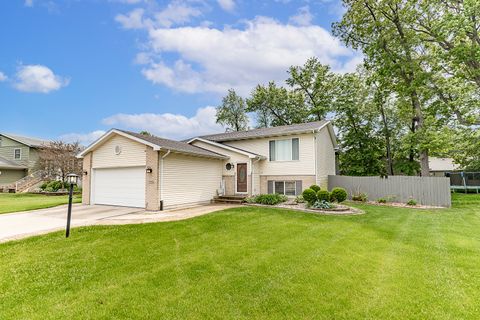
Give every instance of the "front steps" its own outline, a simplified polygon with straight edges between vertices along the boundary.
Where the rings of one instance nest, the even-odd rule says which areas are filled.
[[[247,196],[237,195],[232,195],[228,196],[224,195],[226,196],[218,196],[214,197],[213,201],[214,203],[241,204],[243,203],[246,197]]]

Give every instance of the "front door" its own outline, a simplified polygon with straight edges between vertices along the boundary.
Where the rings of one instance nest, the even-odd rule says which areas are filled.
[[[241,164],[237,164],[237,192],[240,193],[245,193],[248,191],[247,188],[247,164],[245,163],[239,163]]]

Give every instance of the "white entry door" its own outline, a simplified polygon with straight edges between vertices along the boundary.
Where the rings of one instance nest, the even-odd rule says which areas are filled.
[[[145,208],[145,167],[124,167],[122,168],[96,169],[93,170],[92,183],[92,203],[97,204],[112,205]]]

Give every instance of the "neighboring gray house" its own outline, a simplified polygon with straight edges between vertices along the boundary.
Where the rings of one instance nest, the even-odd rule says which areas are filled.
[[[38,159],[38,149],[49,145],[50,141],[27,137],[0,133],[0,186],[5,186],[13,183],[34,172]]]

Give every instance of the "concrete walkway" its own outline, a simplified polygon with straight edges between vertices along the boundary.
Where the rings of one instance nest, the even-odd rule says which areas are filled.
[[[218,205],[214,204],[174,210],[167,210],[159,212],[147,212],[143,209],[122,207],[93,205],[94,206],[80,205],[78,204],[73,206],[71,227],[76,227],[94,225],[109,225],[132,224],[181,220],[190,218],[225,209],[236,207],[236,205]],[[64,205],[53,208],[5,214],[0,214],[0,242],[4,242],[8,241],[65,229],[67,213],[67,206]]]

